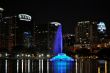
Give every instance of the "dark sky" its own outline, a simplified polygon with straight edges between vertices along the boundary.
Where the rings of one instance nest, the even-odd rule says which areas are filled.
[[[5,10],[5,14],[10,15],[12,15],[22,13],[26,13],[32,15],[37,24],[42,23],[46,23],[50,21],[57,21],[62,23],[63,27],[63,31],[66,33],[71,33],[73,32],[74,24],[76,24],[77,21],[84,20],[94,20],[98,21],[96,20],[108,21],[110,20],[109,13],[109,4],[107,4],[106,0],[102,1],[103,0],[70,0],[72,1],[68,0],[38,0],[40,1],[36,0],[0,0],[0,6],[4,8]]]

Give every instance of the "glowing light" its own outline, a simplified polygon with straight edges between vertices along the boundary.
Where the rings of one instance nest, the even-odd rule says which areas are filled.
[[[4,11],[4,9],[2,8],[0,8],[0,11]]]
[[[39,55],[39,59],[41,56],[42,55]]]
[[[23,58],[21,61],[21,64],[22,68],[21,66],[22,70],[22,73],[24,72],[23,68],[24,62]]]
[[[19,54],[17,54],[17,57],[19,57]]]
[[[71,71],[73,67],[71,66],[73,66],[73,62],[68,61],[70,62],[62,61],[54,61],[56,62],[52,62],[53,69],[54,73],[71,73]]]
[[[31,36],[31,32],[24,32],[24,37],[26,38],[30,38]]]
[[[8,73],[8,60],[6,58],[5,63],[5,73]]]
[[[21,56],[24,56],[24,54],[21,54]]]
[[[49,73],[49,60],[47,58],[47,73]]]
[[[28,58],[28,73],[30,73],[30,60]]]
[[[77,67],[75,67],[76,69],[76,73],[78,73],[78,64],[77,59],[75,59],[76,61],[75,65],[76,64],[75,66]]]
[[[72,58],[63,53],[62,54],[63,44],[62,30],[62,25],[60,25],[57,30],[54,43],[54,54],[56,55],[58,56],[56,56],[49,60],[51,61],[55,61],[59,60],[66,61],[74,61]],[[57,54],[58,54],[59,55],[57,55]]]
[[[104,22],[100,22],[100,23],[96,25],[98,25],[98,29],[100,32],[104,32],[106,30],[106,26],[105,26]]]
[[[48,55],[47,53],[47,57],[50,57],[49,53]]]
[[[107,61],[105,61],[105,73],[109,72],[108,71],[107,68],[108,70],[107,65]]]
[[[19,60],[17,60],[17,73],[19,73]]]
[[[67,71],[72,71],[69,69],[73,67],[71,67],[72,64],[70,63],[74,61],[75,60],[65,54],[63,52],[62,54],[63,44],[62,31],[62,25],[61,24],[56,22],[52,22],[51,24],[55,24],[55,26],[58,26],[57,32],[56,32],[54,44],[54,54],[57,55],[49,60],[52,61],[53,66],[52,64],[53,67],[54,65],[53,69],[54,67],[53,71],[54,69],[54,73],[67,73]]]
[[[41,62],[42,66],[41,64],[42,68],[42,73],[43,73],[43,59],[41,60],[42,64]]]
[[[75,60],[63,53],[59,53],[59,54],[51,59],[49,60],[52,61],[73,61]]]
[[[31,32],[24,32],[24,45],[27,47],[31,47],[32,45],[31,40],[31,36],[32,38]]]
[[[100,71],[100,67],[98,67],[98,73],[102,73]]]
[[[62,26],[60,25],[57,30],[55,37],[54,46],[54,54],[62,53],[62,47],[63,49],[62,43],[63,39],[62,38]]]
[[[27,21],[31,21],[32,17],[30,15],[24,14],[19,14],[18,16],[20,20]]]
[[[29,54],[26,56],[31,57],[31,55]]]
[[[5,55],[6,56],[8,56],[7,52]]]
[[[53,25],[58,26],[62,24],[58,22],[51,22],[51,24],[55,24]]]
[[[44,54],[41,54],[41,56],[44,56]]]

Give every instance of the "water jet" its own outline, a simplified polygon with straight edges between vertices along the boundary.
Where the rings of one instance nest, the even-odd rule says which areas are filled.
[[[52,61],[74,61],[74,59],[68,56],[64,53],[63,53],[62,49],[63,51],[63,43],[62,30],[62,25],[60,23],[56,22],[52,22],[52,24],[58,25],[58,26],[55,36],[54,47],[53,52],[54,50],[54,55],[57,55],[53,57],[49,60]]]

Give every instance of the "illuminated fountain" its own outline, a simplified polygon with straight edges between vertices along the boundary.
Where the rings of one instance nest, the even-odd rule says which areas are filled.
[[[64,61],[74,61],[74,59],[73,59],[65,54],[65,53],[62,52],[63,47],[63,43],[62,30],[62,25],[60,23],[56,22],[51,22],[51,24],[56,24],[54,25],[59,27],[58,28],[55,36],[54,47],[54,54],[57,55],[49,60],[52,61],[59,61],[57,60]]]
[[[63,41],[62,36],[62,25],[60,23],[56,22],[52,22],[51,24],[55,24],[55,26],[58,26],[55,38],[54,44],[54,48],[53,52],[54,50],[54,55],[57,55],[55,56],[54,57],[50,59],[50,61],[52,64],[52,69],[53,73],[71,73],[73,69],[72,68],[74,67],[72,67],[74,63],[74,59],[73,59],[65,54],[65,53],[62,52],[63,47],[62,44],[63,46],[62,41]]]

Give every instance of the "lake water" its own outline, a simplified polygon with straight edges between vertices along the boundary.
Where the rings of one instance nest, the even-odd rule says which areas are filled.
[[[110,73],[109,69],[110,67],[110,65],[109,61],[101,60],[102,61],[91,59],[78,59],[73,62],[60,61],[50,62],[49,59],[44,59],[46,60],[42,59],[0,59],[0,73]]]

